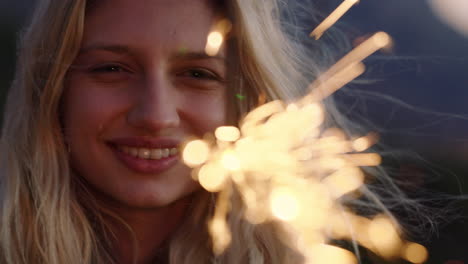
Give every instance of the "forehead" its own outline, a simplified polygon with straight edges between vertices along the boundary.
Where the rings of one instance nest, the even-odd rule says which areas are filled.
[[[217,15],[211,0],[98,0],[93,3],[87,13],[85,21],[85,29],[83,42],[86,44],[103,43],[112,42],[122,44],[149,48],[166,47],[176,45],[182,45],[188,48],[198,49],[203,48],[206,43],[206,37],[215,20]]]

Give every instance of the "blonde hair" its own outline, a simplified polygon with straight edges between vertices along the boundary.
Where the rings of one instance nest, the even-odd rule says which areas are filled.
[[[111,263],[115,261],[110,254],[108,242],[113,238],[103,218],[103,214],[120,219],[95,203],[85,186],[71,171],[60,123],[60,103],[67,71],[79,50],[83,31],[87,0],[44,0],[39,2],[30,25],[23,34],[16,77],[8,96],[1,143],[0,264],[54,264]],[[286,37],[282,30],[285,26],[280,23],[281,13],[275,0],[232,0],[225,3],[227,15],[233,22],[234,26],[228,43],[230,64],[229,89],[231,99],[237,93],[245,95],[245,100],[228,100],[231,111],[229,120],[232,124],[253,107],[266,101],[277,99],[290,100],[302,95],[310,79],[317,75],[323,67],[316,61],[304,60],[305,51]],[[200,228],[201,223],[206,223],[213,209],[215,196],[200,190],[198,193],[186,221],[171,238],[169,246],[169,263],[218,263],[222,264],[247,263],[300,263],[302,257],[280,239],[283,231],[278,223],[271,223],[255,226],[242,219],[239,212],[243,209],[239,198],[235,194],[232,200],[233,213],[228,217],[233,236],[233,243],[222,256],[214,256],[212,252],[207,227]],[[330,101],[327,107],[334,120],[343,120]],[[308,75],[304,75],[304,68],[307,63]]]

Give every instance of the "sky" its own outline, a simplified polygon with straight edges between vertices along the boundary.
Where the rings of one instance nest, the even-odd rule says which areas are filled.
[[[384,98],[390,96],[396,100],[387,100],[372,98],[367,106],[368,117],[386,132],[388,142],[400,146],[410,146],[422,151],[456,156],[462,159],[468,148],[468,35],[464,36],[448,25],[443,23],[431,8],[427,0],[393,0],[389,1],[377,0],[363,0],[349,11],[343,19],[365,35],[378,31],[384,31],[390,34],[395,41],[391,54],[381,54],[366,61],[368,68],[367,77],[379,81],[358,88]],[[468,8],[465,4],[466,13],[468,15]]]

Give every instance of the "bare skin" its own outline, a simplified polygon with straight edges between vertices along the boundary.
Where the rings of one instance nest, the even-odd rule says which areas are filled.
[[[207,36],[217,16],[208,0],[195,1],[191,0],[113,0],[97,2],[86,16],[84,34],[81,49],[67,78],[64,96],[64,121],[65,135],[69,144],[71,164],[76,171],[90,186],[98,201],[124,219],[134,231],[139,245],[137,264],[148,264],[156,257],[161,246],[182,223],[191,197],[201,187],[190,177],[190,171],[180,159],[159,168],[158,161],[129,154],[123,148],[144,149],[161,149],[171,144],[175,147],[190,136],[199,137],[225,123],[225,71],[224,48],[217,57],[207,56],[204,52]],[[132,240],[126,229],[113,223],[114,232],[118,237],[113,251],[120,264],[132,264]]]
[[[137,260],[136,264],[147,264],[154,263],[155,258],[164,262],[166,257],[165,248],[161,248],[169,237],[183,221],[183,217],[189,203],[190,196],[158,210],[150,210],[145,213],[140,211],[136,212],[129,208],[121,208],[112,210],[119,214],[133,230],[138,246]],[[114,244],[114,249],[115,255],[119,260],[119,264],[132,264],[134,253],[130,243],[133,239],[132,235],[122,225],[112,221],[113,231],[119,239]]]

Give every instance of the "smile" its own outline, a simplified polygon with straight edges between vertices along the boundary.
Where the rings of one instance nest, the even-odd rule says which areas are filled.
[[[122,138],[115,138],[108,142],[108,144],[120,162],[125,166],[131,170],[138,173],[155,175],[169,169],[178,163],[179,159],[179,151],[180,141],[172,139],[166,138],[131,137],[126,137]]]
[[[149,174],[155,174],[160,173],[167,170],[173,166],[177,163],[179,159],[178,152],[178,148],[146,148],[122,146],[116,146],[112,148],[118,160],[119,160],[128,168],[133,171],[138,173]]]
[[[138,148],[126,146],[118,146],[118,149],[123,152],[134,157],[142,159],[147,159],[156,160],[169,157],[169,156],[173,156],[178,154],[178,149],[176,148]]]

